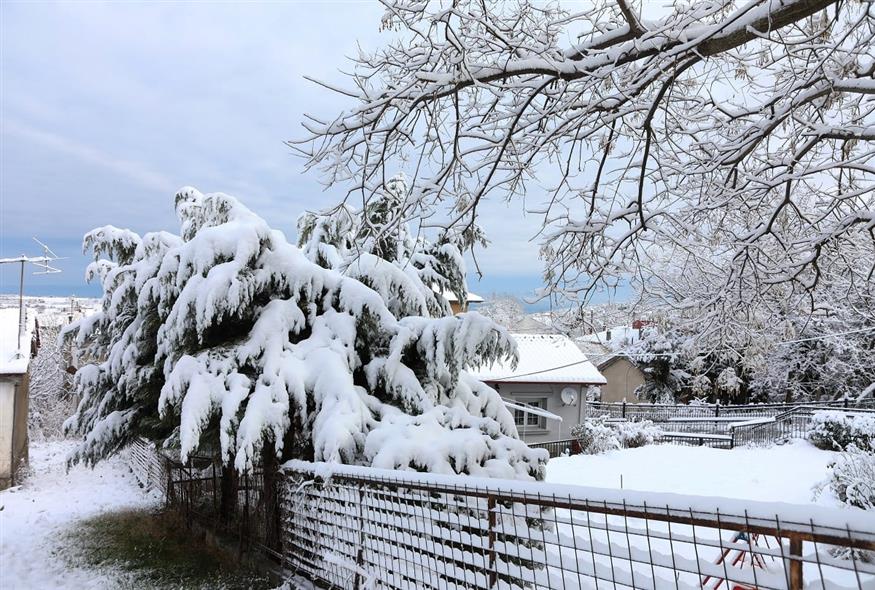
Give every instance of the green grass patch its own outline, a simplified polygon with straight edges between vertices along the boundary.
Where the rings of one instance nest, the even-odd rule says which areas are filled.
[[[70,536],[76,565],[115,569],[125,573],[131,588],[171,589],[187,589],[260,590],[272,587],[268,577],[241,564],[225,552],[209,545],[190,531],[175,513],[167,511],[129,510],[102,514],[80,522]]]

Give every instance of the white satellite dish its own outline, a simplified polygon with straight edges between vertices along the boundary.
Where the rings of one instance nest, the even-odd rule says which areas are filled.
[[[568,406],[576,404],[578,394],[575,388],[571,387],[566,387],[561,391],[560,396],[562,401],[564,405]]]

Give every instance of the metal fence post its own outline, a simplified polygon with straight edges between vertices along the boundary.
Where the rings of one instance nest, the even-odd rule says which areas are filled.
[[[487,503],[488,509],[488,524],[489,528],[488,532],[489,554],[489,582],[490,588],[495,587],[497,580],[495,541],[496,514],[495,513],[496,504],[495,495],[489,494]]]
[[[625,418],[626,416],[626,401],[624,400],[622,404],[622,418]]]
[[[359,536],[359,544],[356,557],[356,562],[357,566],[354,579],[354,589],[359,590],[363,587],[364,580],[362,574],[364,570],[364,557],[365,535],[365,523],[363,514],[364,492],[363,484],[358,484],[358,502]]]

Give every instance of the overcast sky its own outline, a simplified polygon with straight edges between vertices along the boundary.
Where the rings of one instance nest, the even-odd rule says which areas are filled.
[[[86,259],[80,254],[81,236],[90,228],[108,223],[138,231],[177,230],[172,204],[175,190],[184,185],[232,194],[294,240],[294,221],[301,211],[331,205],[343,197],[339,192],[324,192],[315,174],[303,174],[303,163],[282,141],[300,136],[303,113],[331,115],[349,104],[302,78],[306,75],[339,82],[349,54],[381,44],[380,7],[376,2],[272,2],[236,4],[169,2],[14,2],[0,1],[0,89],[2,129],[0,156],[0,256],[39,252],[30,236],[37,236],[70,259],[61,263],[63,274],[27,278],[28,291],[37,294],[97,294],[82,279]],[[537,225],[520,207],[491,203],[482,222],[493,244],[478,256],[486,279],[470,286],[487,294],[494,291],[524,295],[540,284],[537,245],[528,241]],[[0,275],[0,292],[17,291],[17,274],[7,267]]]

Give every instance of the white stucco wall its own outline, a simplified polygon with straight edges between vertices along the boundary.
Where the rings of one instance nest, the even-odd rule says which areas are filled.
[[[14,415],[15,383],[10,380],[0,380],[0,490],[11,483],[12,471],[13,425]]]
[[[571,438],[570,429],[579,423],[582,413],[581,389],[586,390],[586,385],[562,383],[551,384],[539,383],[515,383],[504,382],[489,384],[497,389],[501,396],[508,401],[523,403],[538,399],[546,399],[546,410],[563,418],[561,422],[554,419],[546,419],[546,428],[542,429],[538,428],[517,426],[522,439],[530,443],[546,442]],[[577,393],[577,401],[572,405],[566,405],[561,401],[560,392],[567,387],[573,387]]]

